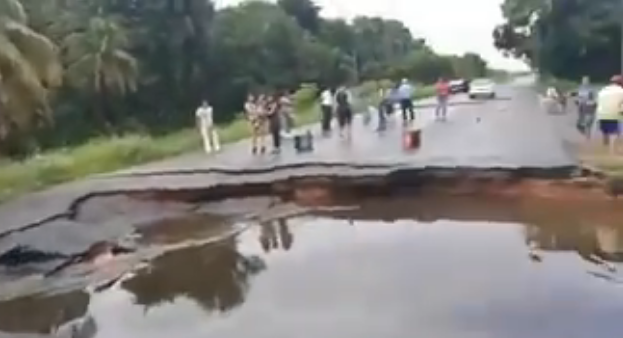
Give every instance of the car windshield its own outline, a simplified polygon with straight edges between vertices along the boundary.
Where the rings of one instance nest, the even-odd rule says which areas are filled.
[[[472,83],[472,85],[479,86],[488,86],[493,84],[491,80],[487,79],[477,79],[479,80],[474,80]]]

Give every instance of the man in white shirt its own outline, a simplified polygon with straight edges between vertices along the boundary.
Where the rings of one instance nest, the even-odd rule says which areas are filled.
[[[620,122],[623,116],[623,77],[618,75],[611,78],[611,83],[599,91],[597,98],[597,106],[596,117],[598,121],[600,130],[603,136],[603,144],[608,147],[611,154],[615,154],[620,134]]]
[[[203,101],[202,105],[196,110],[196,115],[198,127],[203,141],[204,147],[205,152],[209,154],[213,151],[220,151],[220,144],[218,135],[216,129],[214,125],[213,116],[213,109],[207,101]]]
[[[400,86],[398,88],[398,93],[400,100],[401,109],[402,109],[403,124],[407,125],[415,120],[415,113],[412,99],[415,92],[413,85],[406,79],[402,79]]]
[[[334,104],[334,100],[333,95],[330,89],[326,88],[321,94],[321,121],[322,133],[327,136],[331,130],[331,122],[333,114]]]

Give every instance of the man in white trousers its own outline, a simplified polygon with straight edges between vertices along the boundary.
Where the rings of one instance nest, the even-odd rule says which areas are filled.
[[[205,152],[209,154],[213,151],[220,151],[220,144],[218,135],[214,124],[213,115],[213,109],[207,101],[203,101],[202,105],[196,110],[196,115],[198,126],[201,136],[203,140],[204,148]]]

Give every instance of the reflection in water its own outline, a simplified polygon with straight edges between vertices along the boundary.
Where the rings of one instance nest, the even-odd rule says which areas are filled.
[[[273,222],[266,222],[261,224],[259,240],[265,253],[280,248],[287,251],[292,247],[293,241],[293,235],[290,230],[286,218],[280,218]]]
[[[27,332],[32,333],[50,334],[60,329],[63,325],[84,317],[87,312],[90,299],[89,293],[79,291],[65,294],[46,296],[35,296],[24,298],[16,299],[0,303],[0,331],[15,333]]]
[[[224,241],[171,251],[155,259],[150,268],[121,283],[121,288],[97,295],[87,312],[88,295],[80,293],[0,303],[0,330],[11,332],[53,332],[55,328],[81,321],[93,333],[97,327],[87,313],[96,319],[102,337],[129,338],[209,337],[236,338],[256,336],[273,338],[331,336],[366,338],[389,337],[500,337],[519,338],[584,337],[619,338],[623,328],[618,318],[623,311],[622,279],[603,268],[623,260],[623,236],[619,228],[593,225],[611,223],[592,221],[589,216],[570,223],[571,218],[545,209],[546,221],[533,210],[515,208],[497,200],[493,212],[490,203],[468,201],[463,204],[400,200],[377,201],[361,211],[343,211],[313,219],[309,217],[295,227],[284,218],[263,224]],[[165,231],[172,224],[144,233],[149,243],[168,243],[186,239],[188,235],[205,236],[201,219],[186,222],[173,236]],[[577,255],[599,267],[588,271]],[[206,321],[206,314],[215,311],[229,312],[227,316],[213,316]],[[531,261],[545,263],[537,267],[525,257],[527,245]],[[251,278],[263,271],[261,279]]]
[[[245,295],[249,288],[250,278],[267,268],[264,262],[259,256],[245,256],[237,252],[236,240],[232,238],[216,244],[193,247],[171,252],[157,258],[152,264],[152,268],[122,283],[122,287],[134,294],[136,303],[148,308],[157,306],[165,302],[169,302],[180,296],[185,296],[195,301],[207,311],[228,311],[243,303]]]
[[[538,250],[549,251],[574,251],[583,259],[593,264],[604,267],[611,272],[615,272],[617,267],[611,262],[623,262],[623,240],[621,240],[623,233],[617,227],[594,226],[540,227],[531,225],[526,227],[525,232],[530,258],[535,261],[542,261],[542,256]]]
[[[149,226],[138,228],[137,232],[140,236],[139,243],[144,244],[176,244],[191,239],[200,239],[213,237],[221,235],[232,227],[231,223],[224,218],[208,214],[195,214],[180,218],[170,218],[149,224]]]
[[[600,272],[589,271],[588,273],[593,276],[611,283],[618,284],[623,284],[623,280],[622,280],[611,274],[607,274]]]

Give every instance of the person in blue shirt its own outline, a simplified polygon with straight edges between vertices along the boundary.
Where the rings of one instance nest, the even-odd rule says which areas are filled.
[[[405,125],[415,120],[415,115],[412,98],[414,93],[414,89],[407,79],[403,79],[398,89],[398,94],[400,102],[402,113],[403,122]]]

